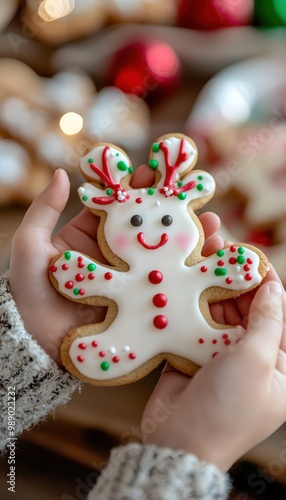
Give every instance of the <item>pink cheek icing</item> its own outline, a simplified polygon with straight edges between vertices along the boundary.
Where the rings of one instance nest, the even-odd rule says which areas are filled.
[[[177,233],[174,237],[174,242],[179,249],[180,247],[183,251],[184,250],[188,249],[193,241],[194,237],[189,233]]]
[[[130,236],[126,234],[120,234],[114,238],[114,248],[116,248],[119,250],[124,250],[128,248],[130,244]]]

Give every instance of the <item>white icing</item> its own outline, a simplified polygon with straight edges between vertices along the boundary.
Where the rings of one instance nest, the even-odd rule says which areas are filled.
[[[95,261],[72,250],[68,261],[63,254],[55,263],[56,269],[53,274],[58,283],[59,290],[66,296],[74,300],[97,296],[110,298],[118,305],[118,313],[106,332],[74,340],[70,346],[69,355],[77,370],[86,377],[97,380],[113,379],[127,374],[160,353],[172,353],[203,365],[217,353],[221,353],[236,342],[243,332],[242,327],[227,327],[220,329],[211,326],[202,315],[199,304],[201,293],[211,287],[242,291],[262,282],[258,269],[260,259],[257,253],[247,248],[229,247],[222,256],[214,255],[188,268],[185,263],[199,243],[199,231],[189,212],[192,201],[200,198],[203,206],[205,193],[214,192],[214,180],[208,173],[199,171],[188,175],[188,179],[203,184],[203,190],[198,190],[196,186],[186,192],[186,198],[181,200],[175,194],[167,197],[156,188],[153,193],[139,189],[128,190],[129,198],[124,202],[115,201],[104,206],[92,201],[92,197],[104,196],[104,191],[87,182],[80,189],[80,195],[88,208],[104,209],[107,213],[105,225],[105,238],[111,250],[129,265],[129,271],[122,272],[96,262],[96,269],[92,271],[86,267]],[[151,271],[159,271],[164,279],[155,285],[148,279]],[[167,318],[168,324],[163,328],[156,327],[153,323],[154,318],[161,315]],[[175,164],[178,151],[178,137],[170,137],[168,147],[175,148],[177,153],[171,156]],[[167,303],[162,307],[154,304],[153,299],[156,294],[166,295]],[[97,158],[98,164],[102,168],[102,146],[93,150],[92,155]],[[114,156],[109,155],[109,164],[113,177],[118,176]],[[134,215],[140,215],[143,219],[143,225],[135,227],[129,222]],[[162,225],[162,217],[170,214],[174,222],[169,226]],[[190,154],[181,171],[194,160],[192,149],[185,145]],[[152,156],[164,164],[164,159],[160,152]],[[101,363],[108,361],[109,369],[105,372],[101,367]],[[82,164],[83,172],[87,172],[86,157]],[[153,248],[144,248],[141,239]],[[73,282],[72,288],[66,288],[65,283]],[[62,265],[67,263],[69,268],[63,272]],[[225,269],[225,275],[218,275],[221,269]],[[159,168],[162,172],[165,167],[160,164]],[[84,344],[84,349],[78,348],[79,344]],[[79,258],[82,267],[78,268]],[[91,345],[95,340],[97,347]],[[235,264],[241,260],[240,265]]]
[[[17,185],[18,186],[25,180],[30,163],[30,158],[28,154],[25,149],[16,142],[11,140],[0,139],[0,182],[6,185],[13,186]]]

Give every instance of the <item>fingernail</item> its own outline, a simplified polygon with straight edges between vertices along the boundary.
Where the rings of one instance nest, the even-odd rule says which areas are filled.
[[[269,289],[270,293],[272,293],[278,296],[281,296],[283,290],[281,284],[277,282],[273,281],[271,282],[269,282]]]

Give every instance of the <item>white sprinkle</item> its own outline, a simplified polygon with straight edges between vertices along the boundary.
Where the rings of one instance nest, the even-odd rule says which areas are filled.
[[[78,192],[81,196],[82,195],[85,193],[85,188],[82,186],[78,188]]]
[[[239,283],[243,281],[243,277],[244,276],[240,275],[236,278],[237,283]]]
[[[238,274],[241,270],[241,267],[240,266],[236,266],[235,269]]]
[[[116,352],[116,348],[113,346],[111,346],[108,350],[111,354],[115,354]]]
[[[142,194],[146,193],[146,189],[145,188],[141,188],[140,191]]]
[[[123,349],[125,352],[129,352],[130,350],[130,346],[127,345],[123,347]]]
[[[161,204],[159,200],[158,199],[155,203],[156,206],[160,206],[160,204]]]

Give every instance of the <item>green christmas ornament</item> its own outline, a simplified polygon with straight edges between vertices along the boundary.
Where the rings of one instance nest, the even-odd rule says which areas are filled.
[[[254,19],[255,24],[261,27],[277,27],[286,26],[286,0],[255,0]]]

